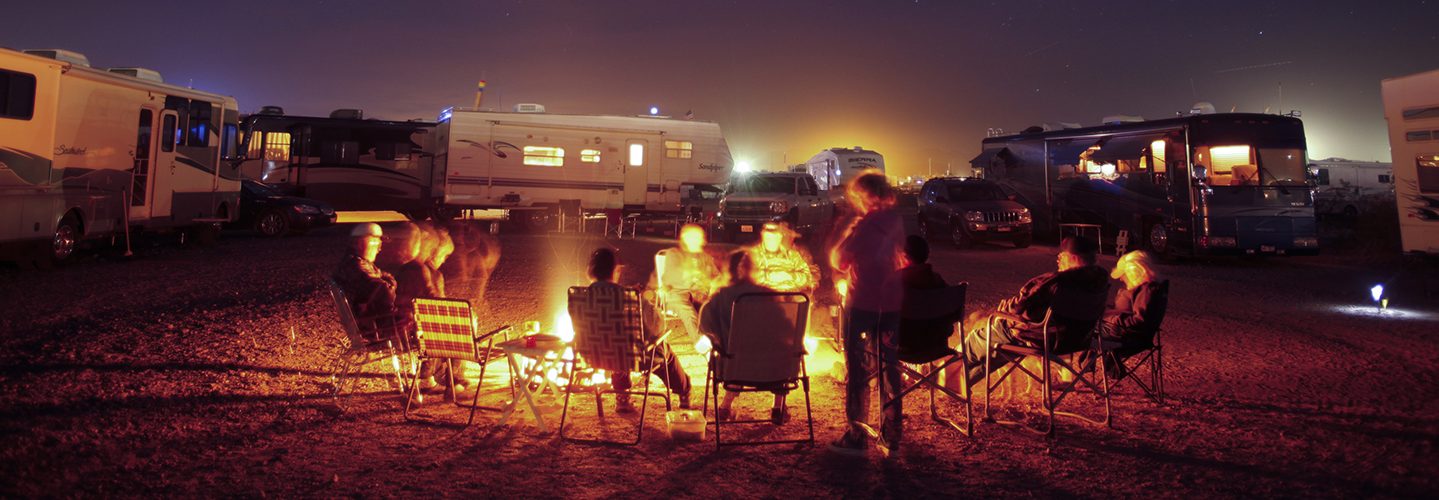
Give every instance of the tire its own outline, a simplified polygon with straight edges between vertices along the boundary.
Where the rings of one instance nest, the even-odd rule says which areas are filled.
[[[82,232],[79,220],[75,215],[71,214],[64,217],[57,226],[47,253],[36,263],[43,267],[50,267],[62,265],[71,261],[78,247]]]
[[[921,216],[917,222],[919,236],[927,241],[932,241],[934,237],[933,231],[928,222]]]
[[[1145,247],[1157,257],[1166,257],[1172,252],[1172,243],[1169,236],[1167,228],[1161,223],[1152,223],[1146,232]]]
[[[973,246],[973,240],[963,228],[962,224],[956,223],[951,223],[949,234],[951,244],[958,249],[966,249]]]
[[[288,219],[284,213],[279,210],[269,210],[262,213],[257,219],[255,227],[256,231],[265,236],[270,237],[278,237],[283,236],[289,232],[290,226]]]

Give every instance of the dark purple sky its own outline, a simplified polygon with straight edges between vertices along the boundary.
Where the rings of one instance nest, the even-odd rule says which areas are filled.
[[[283,105],[290,113],[323,114],[334,108],[359,107],[372,117],[433,119],[445,105],[469,105],[476,80],[489,82],[485,106],[505,110],[520,102],[544,103],[551,112],[637,114],[656,104],[666,114],[681,116],[688,110],[722,125],[735,156],[764,169],[801,161],[825,147],[862,145],[885,153],[892,172],[922,175],[931,157],[938,172],[948,163],[967,165],[989,126],[1014,131],[1043,122],[1097,123],[1102,116],[1120,114],[1164,118],[1204,100],[1225,111],[1302,110],[1312,156],[1387,161],[1389,156],[1378,89],[1380,79],[1439,68],[1439,0],[1299,1],[930,1],[431,1],[309,0],[224,2],[9,0],[0,45],[15,48],[66,48],[87,54],[96,66],[143,66],[161,71],[169,82],[236,96],[245,112],[267,104]]]

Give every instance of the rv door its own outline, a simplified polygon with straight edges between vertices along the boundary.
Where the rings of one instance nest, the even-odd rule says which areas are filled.
[[[150,203],[149,217],[153,219],[171,216],[173,196],[173,178],[176,169],[177,143],[180,139],[179,116],[175,110],[167,109],[161,112],[161,124],[159,138],[159,147],[155,149],[155,158],[149,169],[150,195]]]
[[[624,178],[624,191],[623,198],[625,206],[645,206],[648,186],[646,168],[646,158],[648,154],[648,141],[640,139],[628,139],[626,148]]]

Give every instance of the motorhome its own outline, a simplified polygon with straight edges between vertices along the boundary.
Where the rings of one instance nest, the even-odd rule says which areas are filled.
[[[419,219],[445,214],[439,203],[442,194],[435,189],[433,154],[435,123],[415,121],[392,121],[365,119],[359,110],[337,110],[328,117],[317,117],[285,115],[282,107],[266,106],[258,113],[247,116],[241,122],[243,160],[237,162],[237,168],[244,178],[272,185],[287,194],[325,201],[339,210],[391,210]]]
[[[436,133],[433,183],[443,206],[454,208],[497,208],[517,210],[570,206],[587,211],[659,212],[679,213],[683,194],[698,186],[711,187],[726,183],[734,163],[718,123],[660,117],[562,114],[539,112],[540,106],[519,105],[514,113],[466,108],[448,108],[441,113]]]
[[[84,241],[128,234],[127,229],[164,231],[192,225],[208,226],[235,220],[240,190],[239,178],[221,159],[234,152],[239,108],[233,98],[162,83],[159,73],[139,68],[93,69],[83,55],[63,50],[19,51],[0,49],[0,249],[12,257],[30,258],[40,251],[44,261],[65,261]]]
[[[1035,235],[1057,238],[1069,223],[1075,231],[1096,227],[1106,246],[1116,243],[1123,230],[1127,248],[1147,248],[1157,253],[1204,254],[1240,253],[1304,254],[1318,252],[1315,217],[1307,171],[1305,138],[1301,121],[1295,117],[1260,114],[1192,114],[1183,117],[1045,132],[1037,127],[1023,133],[983,139],[982,150],[970,163],[1032,211]]]
[[[821,191],[837,195],[844,184],[858,174],[867,170],[876,169],[882,172],[885,170],[884,158],[880,153],[857,146],[850,148],[832,148],[821,151],[804,163],[805,171],[815,178]]]
[[[1312,161],[1310,167],[1313,171],[1316,186],[1315,197],[1315,209],[1317,214],[1356,216],[1369,207],[1384,204],[1392,206],[1394,199],[1393,169],[1389,163],[1356,161],[1337,158]]]
[[[1439,256],[1439,69],[1426,72],[1382,81],[1381,88],[1386,120],[1388,124],[1398,213],[1403,252]]]

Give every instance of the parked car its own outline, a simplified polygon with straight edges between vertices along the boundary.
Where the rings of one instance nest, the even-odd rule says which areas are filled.
[[[797,232],[804,236],[814,235],[833,219],[833,205],[827,196],[821,195],[816,182],[810,174],[801,172],[756,172],[736,175],[732,178],[719,203],[717,230],[730,241],[745,234],[757,234],[765,222],[786,222]]]
[[[285,195],[274,187],[258,182],[246,180],[242,182],[239,220],[234,224],[241,228],[253,229],[265,236],[276,237],[294,233],[302,233],[314,227],[326,226],[335,223],[337,217],[333,207],[322,201],[306,198]]]
[[[929,239],[947,238],[958,248],[966,248],[979,241],[1007,240],[1020,249],[1029,246],[1033,241],[1032,217],[1029,210],[1005,193],[999,185],[991,181],[972,178],[936,178],[925,182],[918,197],[918,221],[921,235]]]

